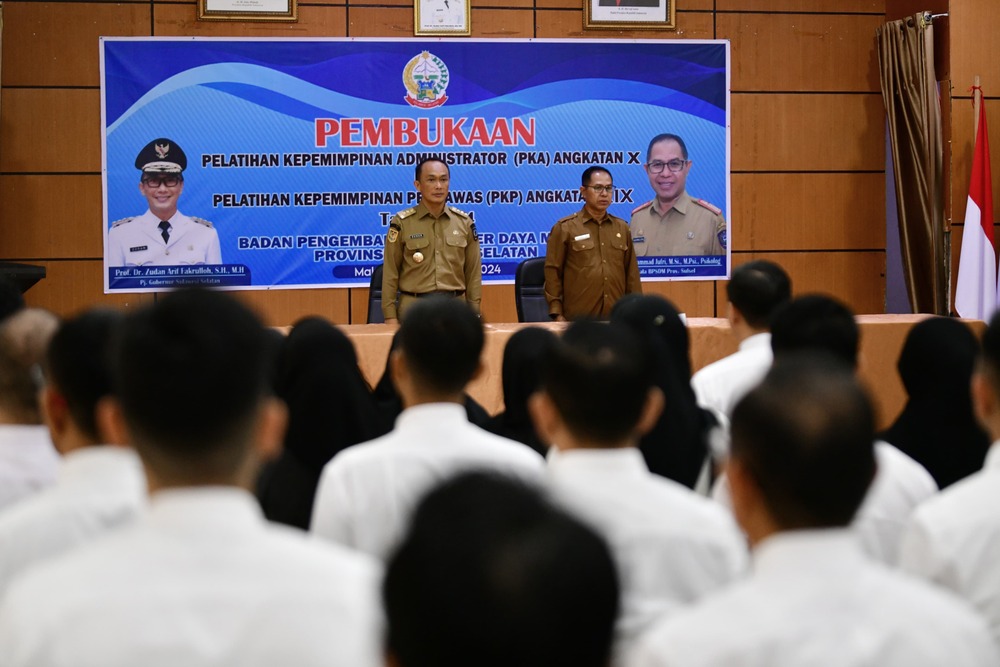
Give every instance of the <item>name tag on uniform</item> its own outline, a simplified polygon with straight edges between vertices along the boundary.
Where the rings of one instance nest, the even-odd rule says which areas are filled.
[[[129,252],[137,252],[149,250],[147,245],[142,245],[144,246],[129,247]]]
[[[586,234],[579,235],[575,237],[574,236],[574,241],[580,241],[588,239],[591,237],[590,233],[586,233]]]
[[[414,239],[423,238],[425,234],[421,233],[416,233],[418,234],[411,234],[409,238]]]

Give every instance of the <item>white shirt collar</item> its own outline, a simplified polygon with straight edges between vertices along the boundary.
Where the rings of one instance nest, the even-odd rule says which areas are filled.
[[[463,405],[456,403],[426,403],[405,409],[397,418],[395,430],[400,431],[407,431],[416,430],[420,431],[433,430],[439,430],[450,427],[457,422],[463,422],[469,426],[466,410]]]
[[[196,535],[209,539],[224,540],[260,530],[266,523],[256,499],[243,488],[224,486],[205,486],[164,489],[156,492],[150,498],[149,522],[165,532],[181,534],[185,536]]]
[[[768,332],[764,332],[749,336],[739,343],[739,350],[753,349],[765,347],[770,348],[771,340],[771,334]]]
[[[984,464],[984,469],[991,468],[1000,468],[1000,439],[999,441],[994,442],[987,452]]]
[[[800,530],[780,532],[767,538],[752,550],[753,576],[764,578],[786,579],[791,577],[822,578],[825,572],[854,571],[865,558],[856,534],[847,528]]]
[[[596,474],[601,476],[616,475],[642,476],[650,473],[638,448],[632,447],[609,449],[578,449],[560,450],[554,446],[549,448],[546,458],[550,471],[557,472],[567,471],[579,474]]]

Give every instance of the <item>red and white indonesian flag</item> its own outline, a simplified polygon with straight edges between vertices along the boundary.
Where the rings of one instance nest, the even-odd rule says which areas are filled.
[[[980,107],[976,142],[974,152],[956,289],[955,308],[960,317],[988,320],[997,306],[997,267],[993,233],[993,208],[989,149],[984,99]]]

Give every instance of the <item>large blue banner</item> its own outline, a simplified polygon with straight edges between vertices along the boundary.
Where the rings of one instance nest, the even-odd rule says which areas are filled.
[[[473,215],[481,241],[484,282],[512,282],[518,262],[545,253],[545,241],[554,221],[581,209],[580,176],[588,166],[601,164],[612,173],[616,190],[610,212],[629,221],[634,209],[657,196],[655,180],[679,177],[659,160],[660,175],[647,172],[647,145],[656,134],[672,133],[684,138],[690,162],[680,173],[699,213],[716,210],[729,221],[729,44],[723,41],[350,40],[101,39],[104,152],[106,292],[154,291],[192,282],[242,288],[367,286],[372,267],[381,263],[388,222],[394,213],[417,203],[413,167],[423,156],[442,156],[451,168],[451,204]],[[653,246],[639,261],[644,280],[728,278],[728,229],[713,236],[714,251],[658,256]],[[187,158],[181,179],[160,178],[140,184],[142,163],[176,165],[180,152]],[[170,240],[155,227],[157,208],[177,209]],[[637,247],[644,241],[633,223]],[[184,237],[181,222],[193,231]]]

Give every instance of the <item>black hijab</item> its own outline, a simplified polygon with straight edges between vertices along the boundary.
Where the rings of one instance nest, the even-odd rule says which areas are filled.
[[[316,317],[303,319],[294,326],[279,348],[274,376],[274,393],[288,405],[289,419],[282,455],[263,471],[258,481],[257,493],[266,516],[272,520],[308,529],[315,490],[323,467],[336,454],[349,446],[372,439],[379,434],[376,406],[357,363],[356,351],[350,339],[340,330],[325,320]]]
[[[504,351],[502,366],[502,379],[504,411],[492,418],[485,428],[493,433],[526,444],[544,456],[548,448],[537,435],[528,410],[528,399],[540,387],[539,364],[557,340],[556,335],[547,329],[529,326],[518,330],[508,339]]]
[[[982,468],[990,440],[975,421],[970,392],[970,382],[980,345],[974,334],[965,324],[951,318],[935,317],[920,322],[911,329],[898,360],[898,372],[908,395],[908,401],[899,418],[880,436],[922,464],[932,475],[941,489]]]
[[[618,301],[612,309],[610,318],[612,325],[626,326],[646,339],[652,352],[656,373],[656,385],[663,391],[665,400],[664,410],[654,428],[641,439],[639,446],[647,465],[652,472],[674,480],[690,488],[695,486],[708,454],[707,438],[710,428],[716,425],[716,420],[709,412],[699,407],[690,383],[689,335],[686,327],[674,305],[661,296],[630,294]]]

